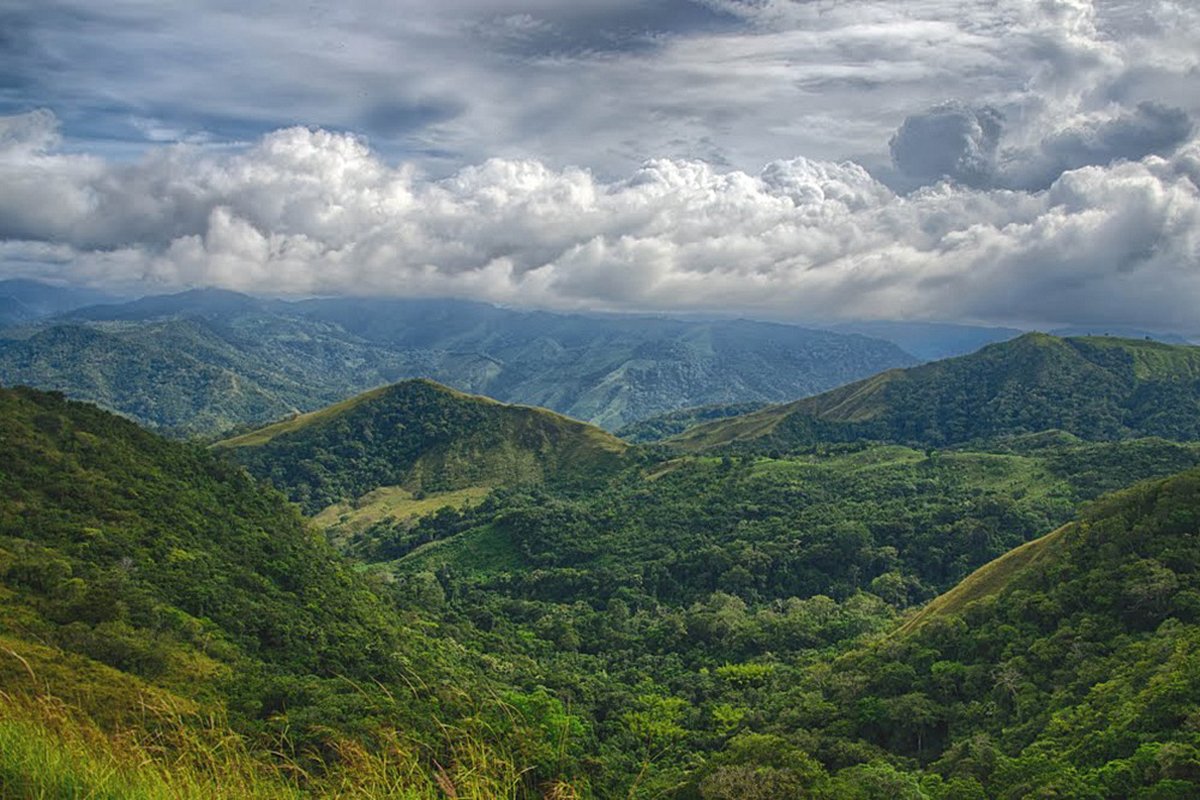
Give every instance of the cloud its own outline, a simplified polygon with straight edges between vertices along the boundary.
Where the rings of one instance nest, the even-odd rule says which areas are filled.
[[[1152,154],[1168,155],[1189,139],[1193,131],[1193,124],[1188,114],[1181,109],[1147,101],[1138,104],[1135,110],[1122,112],[1108,118],[1088,119],[1070,125],[1051,134],[1031,153],[1018,151],[1011,156],[1004,184],[1017,188],[1032,189],[1046,188],[1063,172],[1093,165],[1107,165],[1119,160],[1138,160]]]
[[[34,153],[46,151],[60,143],[57,120],[53,113],[43,108],[29,113],[4,117],[0,117],[0,151],[10,158],[26,156]]]
[[[1003,118],[997,110],[989,107],[971,108],[960,103],[946,103],[907,118],[889,142],[891,155],[898,172],[916,186],[925,185],[948,179],[970,186],[986,186],[993,182],[996,165],[996,155],[1002,129]]]
[[[960,0],[799,2],[788,0],[575,0],[462,0],[452,3],[399,0],[383,10],[374,0],[351,0],[314,9],[303,4],[149,3],[135,1],[43,0],[0,15],[8,47],[0,47],[0,114],[46,106],[57,113],[73,150],[126,158],[164,139],[245,145],[276,129],[299,124],[362,133],[383,157],[417,164],[432,174],[445,175],[489,158],[536,159],[552,166],[581,165],[610,180],[627,174],[648,158],[701,159],[747,171],[793,153],[824,161],[855,160],[873,168],[890,162],[888,139],[913,113],[954,99],[998,110],[1005,118],[1005,147],[1035,151],[1040,141],[1082,120],[1106,118],[1150,100],[1200,115],[1196,85],[1200,7],[1190,0],[1135,4],[1126,0]]]
[[[41,113],[0,121],[0,269],[7,273],[158,290],[211,285],[265,293],[455,296],[546,308],[739,312],[785,319],[900,318],[1192,327],[1200,325],[1200,270],[1199,142],[1188,142],[1172,157],[1152,155],[1067,171],[1039,193],[942,183],[898,196],[855,163],[794,159],[772,162],[756,173],[722,169],[696,160],[653,159],[623,178],[603,179],[583,168],[555,168],[533,159],[490,159],[435,180],[409,165],[391,166],[360,137],[317,129],[289,128],[269,133],[242,152],[187,146],[162,147],[131,164],[66,153],[56,148],[53,119]]]
[[[894,171],[879,173],[893,188],[904,192],[946,180],[975,188],[996,187],[1033,191],[1048,189],[1061,174],[1087,166],[1105,166],[1121,160],[1135,161],[1150,155],[1168,156],[1191,138],[1194,128],[1191,118],[1184,110],[1146,100],[1131,111],[1110,109],[1107,113],[1083,116],[1052,132],[1034,146],[1002,148],[1005,120],[994,107],[973,107],[957,102],[945,103],[908,117],[889,141]]]

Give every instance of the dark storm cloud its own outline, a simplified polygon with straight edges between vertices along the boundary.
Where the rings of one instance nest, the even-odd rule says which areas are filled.
[[[524,4],[513,4],[507,14],[498,14],[475,24],[474,31],[477,36],[506,53],[526,58],[569,57],[584,55],[612,55],[645,53],[660,47],[667,37],[714,33],[736,28],[740,20],[737,16],[688,0],[663,0],[654,3],[597,5],[567,3],[538,9],[537,15],[520,10]]]
[[[1026,189],[1042,189],[1047,187],[1064,172],[1086,166],[1110,164],[1118,160],[1137,160],[1149,155],[1167,156],[1190,138],[1193,132],[1193,123],[1186,111],[1151,102],[1142,102],[1134,109],[1105,120],[1075,124],[1046,138],[1033,153],[1016,153],[1005,179],[1006,185]]]
[[[1002,116],[994,108],[971,108],[959,103],[947,103],[907,118],[889,142],[891,155],[898,172],[915,186],[927,185],[947,178],[967,186],[988,186],[995,178],[996,155],[1002,129]]]
[[[1065,172],[1089,166],[1105,166],[1121,160],[1135,161],[1150,155],[1168,156],[1190,139],[1195,127],[1186,111],[1151,102],[1142,102],[1134,109],[1105,118],[1080,120],[1050,134],[1032,148],[1012,148],[1001,153],[1005,122],[998,110],[989,107],[975,108],[951,102],[908,117],[889,141],[894,170],[888,183],[898,190],[907,191],[946,180],[974,188],[997,187],[1032,191],[1045,190]]]
[[[557,165],[580,164],[615,177],[650,157],[711,157],[744,170],[790,154],[833,160],[859,155],[874,163],[888,160],[887,139],[913,111],[955,98],[1001,109],[1020,147],[1099,105],[1121,86],[1121,106],[1158,99],[1195,117],[1200,99],[1176,78],[1195,69],[1195,36],[1200,10],[1181,0],[1163,0],[1152,15],[1129,13],[1127,2],[1094,6],[1085,0],[896,3],[874,0],[823,3],[782,0],[461,0],[444,4],[418,0],[248,4],[214,0],[158,4],[121,0],[99,4],[85,0],[18,0],[4,28],[14,46],[0,50],[7,88],[0,87],[0,109],[12,113],[44,106],[56,111],[69,146],[107,154],[161,141],[245,142],[288,124],[316,125],[364,134],[391,159],[412,159],[440,174],[494,156],[538,158]],[[1174,86],[1172,97],[1157,98],[1155,85]]]

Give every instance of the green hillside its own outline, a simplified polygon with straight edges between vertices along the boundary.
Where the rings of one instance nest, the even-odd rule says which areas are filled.
[[[1114,494],[1090,508],[1080,520],[981,569],[879,644],[850,652],[827,666],[809,669],[792,692],[816,691],[828,708],[818,716],[804,712],[792,723],[809,729],[818,755],[836,764],[852,752],[904,759],[924,770],[923,785],[956,785],[959,797],[1185,798],[1200,794],[1200,514],[1200,470]]]
[[[100,410],[29,390],[0,390],[0,785],[13,796],[276,797],[670,798],[677,800],[1027,797],[1191,797],[1195,787],[1200,554],[1196,550],[1200,471],[1144,485],[1100,501],[1071,525],[1081,502],[1142,479],[1200,467],[1200,445],[1154,439],[1090,442],[1060,431],[999,438],[982,451],[830,442],[781,457],[747,454],[660,456],[554,414],[459,394],[427,381],[409,381],[253,432],[211,450],[170,442]],[[257,484],[229,458],[245,459],[291,490],[345,494],[318,516],[339,545],[365,563],[347,562],[276,493]]]
[[[486,398],[467,395],[426,380],[412,380],[375,390],[315,412],[298,416],[218,444],[216,449],[227,452],[256,475],[271,481],[312,514],[334,503],[355,499],[381,487],[394,486],[422,494],[470,488],[549,483],[561,485],[585,482],[620,468],[627,444],[598,428],[540,409],[502,404]]]
[[[513,688],[520,671],[494,648],[463,649],[453,621],[445,631],[395,601],[336,554],[279,494],[261,489],[243,470],[199,447],[171,442],[94,407],[65,401],[60,395],[0,389],[0,797],[444,797],[447,785],[469,798],[536,796],[570,765],[575,744],[540,762],[533,753],[551,736],[536,716],[561,710],[553,699]]]
[[[1185,441],[1200,438],[1200,348],[1147,341],[1096,337],[1062,339],[1042,334],[1028,334],[1011,341],[988,346],[974,354],[901,370],[893,370],[819,395],[734,418],[699,425],[675,438],[672,443],[688,451],[730,445],[760,449],[803,447],[824,441],[882,440],[925,446],[941,446],[1056,429],[1090,440],[1110,440],[1150,435]]]
[[[701,423],[752,413],[761,409],[765,403],[728,403],[685,408],[658,415],[626,425],[615,431],[617,436],[633,443],[648,443],[660,441],[679,434]]]
[[[170,670],[170,659],[130,632],[140,624],[153,624],[164,641],[195,645],[208,636],[253,657],[320,673],[331,660],[365,673],[385,666],[370,655],[383,606],[351,576],[337,556],[306,528],[304,521],[277,496],[260,492],[244,473],[197,448],[171,443],[93,407],[65,402],[59,396],[24,390],[0,390],[0,435],[5,457],[0,473],[0,522],[7,582],[43,616],[73,634],[71,641],[58,643],[131,671],[155,674]]]
[[[567,495],[525,487],[501,492],[485,500],[441,495],[416,522],[365,512],[348,512],[357,556],[404,573],[426,569],[428,544],[456,540],[486,542],[521,555],[514,566],[510,557],[498,558],[492,569],[458,571],[450,561],[448,578],[481,583],[484,591],[549,603],[602,602],[617,596],[645,605],[681,609],[721,592],[751,605],[822,595],[842,600],[869,590],[900,608],[917,605],[951,588],[975,569],[1072,519],[1080,504],[1131,483],[1200,465],[1200,446],[1150,439],[1111,443],[1031,442],[1022,438],[988,452],[953,450],[928,452],[901,446],[842,445],[785,457],[686,457],[632,466],[599,491]]]
[[[545,684],[596,725],[602,760],[593,782],[598,797],[625,797],[637,775],[649,796],[739,798],[755,780],[781,780],[771,798],[855,797],[880,776],[871,762],[891,758],[889,749],[831,739],[827,748],[814,735],[815,720],[855,712],[856,706],[820,699],[820,684],[808,685],[807,668],[826,669],[839,652],[897,629],[911,609],[919,608],[998,556],[1009,567],[1029,562],[1042,545],[1021,546],[1073,519],[1082,502],[1147,477],[1164,475],[1200,465],[1200,446],[1155,439],[1095,443],[1058,433],[1007,438],[988,451],[936,450],[858,443],[824,446],[778,458],[740,454],[637,461],[600,491],[570,495],[515,489],[409,520],[366,521],[345,538],[349,550],[393,584],[404,601],[463,615],[538,661]],[[664,753],[646,765],[623,720],[652,713],[671,734],[654,745]],[[955,798],[957,790],[931,786],[911,798]],[[967,597],[995,583],[977,578],[965,584]],[[809,778],[777,771],[811,767]],[[936,779],[901,770],[901,780]],[[993,566],[980,574],[1005,575]]]

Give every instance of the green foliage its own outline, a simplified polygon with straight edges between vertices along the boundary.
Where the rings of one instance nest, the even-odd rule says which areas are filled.
[[[426,507],[418,517],[378,515],[335,541],[370,564],[354,570],[283,501],[217,454],[159,439],[102,412],[28,390],[0,392],[0,620],[0,685],[78,702],[108,739],[78,743],[44,719],[11,718],[33,750],[0,739],[0,770],[38,761],[43,794],[76,773],[97,794],[110,790],[87,772],[122,731],[155,740],[171,727],[118,712],[134,695],[187,704],[188,729],[213,708],[229,714],[229,733],[243,743],[251,773],[290,791],[331,796],[619,798],[827,798],[1190,797],[1200,788],[1200,448],[1164,439],[1086,441],[1071,433],[1011,431],[972,450],[822,442],[789,453],[670,457],[657,448],[626,448],[600,431],[543,412],[506,407],[416,381],[249,434],[226,447],[312,508],[381,486],[407,502],[456,487],[498,487],[457,507]],[[1150,350],[1130,358],[1134,376],[1186,371],[1187,357]],[[149,778],[119,761],[117,790],[134,795]],[[1176,478],[1141,484],[1077,509],[1113,488],[1189,468]],[[1082,342],[1105,364],[1128,349]],[[140,764],[161,764],[165,751],[139,752]]]
[[[682,409],[665,413],[625,425],[614,432],[617,436],[634,443],[648,443],[660,441],[679,434],[692,427],[701,423],[751,413],[760,409],[766,404],[750,402],[709,405]]]
[[[1095,504],[1078,523],[1065,528],[1043,558],[1021,564],[971,602],[926,615],[908,633],[844,655],[833,664],[833,682],[824,666],[812,669],[800,680],[825,697],[833,713],[813,728],[821,755],[834,762],[849,742],[915,759],[948,781],[978,781],[990,796],[1150,797],[1200,792],[1200,750],[1200,619],[1189,602],[1200,583],[1200,470],[1140,486]]]
[[[877,440],[936,447],[1051,430],[1065,431],[1091,441],[1155,436],[1188,441],[1200,439],[1200,348],[1145,341],[1102,338],[1057,338],[1043,334],[1028,334],[1009,342],[991,345],[971,355],[893,371],[819,395],[739,417],[707,423],[680,435],[674,442],[680,448],[692,450],[728,445],[760,452],[810,446],[819,442]]]
[[[517,665],[455,643],[455,630],[437,631],[416,613],[402,612],[365,577],[359,574],[277,494],[203,448],[170,442],[110,414],[47,393],[0,389],[0,681],[2,706],[30,697],[77,705],[85,718],[120,739],[123,731],[162,746],[146,712],[164,696],[191,709],[185,721],[167,720],[182,733],[225,713],[253,763],[269,771],[278,757],[318,781],[333,780],[351,759],[377,765],[399,730],[410,774],[414,798],[436,795],[436,763],[446,764],[444,781],[485,787],[462,797],[534,797],[544,781],[561,781],[579,772],[571,751],[535,760],[547,773],[524,767],[530,753],[545,751],[544,736],[583,738],[581,723],[535,692],[529,714],[512,710],[525,694]],[[103,796],[161,796],[161,778],[125,763],[107,779],[109,755],[53,732],[31,735],[31,750],[0,734],[0,768],[27,772],[30,796],[78,790]],[[151,756],[171,760],[175,743]],[[46,727],[46,719],[12,723]]]
[[[504,405],[484,398],[464,395],[429,381],[415,380],[376,390],[332,407],[226,441],[218,445],[258,476],[272,481],[311,514],[338,501],[356,498],[380,487],[400,485],[412,490],[437,492],[468,487],[542,483],[585,483],[620,466],[626,444],[597,428],[539,409]]]
[[[364,675],[387,668],[388,639],[383,606],[277,494],[262,491],[245,474],[196,447],[173,444],[94,408],[64,402],[60,397],[23,390],[0,390],[0,438],[4,442],[5,462],[0,477],[0,579],[23,595],[54,628],[58,642],[134,673],[149,674],[160,668],[156,641],[180,641],[196,647],[216,637],[253,656],[297,670],[327,675],[347,668]],[[150,640],[137,633],[145,629],[156,633]]]
[[[1200,448],[1158,440],[1099,443],[1061,437],[1045,441],[1009,440],[996,446],[998,452],[918,451],[896,446],[835,445],[780,459],[742,456],[643,462],[618,476],[602,491],[572,495],[553,492],[499,491],[477,507],[442,510],[411,525],[380,524],[367,532],[373,545],[356,551],[368,559],[384,561],[411,603],[437,583],[435,606],[461,616],[542,664],[543,679],[597,725],[603,767],[592,783],[601,796],[623,796],[630,784],[686,798],[733,791],[758,776],[766,786],[790,787],[791,773],[758,773],[763,764],[719,761],[727,740],[749,732],[779,734],[791,747],[823,762],[834,798],[852,782],[869,783],[893,767],[839,774],[841,768],[882,758],[893,744],[838,736],[825,745],[811,730],[839,714],[840,699],[799,681],[808,668],[797,664],[826,664],[836,650],[891,629],[899,613],[953,586],[980,564],[1072,518],[1080,501],[1093,498],[1113,481],[1127,483],[1200,462]],[[927,691],[909,691],[867,702],[861,710],[877,720],[919,721],[903,748],[930,748],[938,733],[940,697]],[[649,749],[628,724],[645,722],[646,697],[687,699],[682,716],[656,713],[662,721],[683,728],[677,738]],[[931,797],[972,796],[975,778],[950,779],[938,787],[900,767],[897,779]],[[944,659],[933,669],[942,685],[966,681],[960,662]],[[1170,581],[1143,565],[1141,595],[1153,599]],[[881,683],[897,687],[913,677],[899,664]],[[707,764],[728,767],[704,785]]]
[[[787,458],[683,459],[650,468],[650,481],[640,471],[628,471],[604,491],[573,497],[509,493],[472,509],[443,511],[413,526],[381,527],[370,533],[377,538],[376,560],[396,559],[423,542],[453,538],[472,528],[493,525],[519,552],[527,568],[508,575],[504,592],[552,602],[604,602],[624,591],[679,606],[696,603],[718,591],[753,603],[826,595],[842,600],[866,589],[898,608],[921,602],[949,588],[977,566],[1070,519],[1079,501],[1094,497],[1106,486],[1087,468],[1077,477],[1072,466],[1103,458],[1124,485],[1168,470],[1200,463],[1200,449],[1161,442],[1138,442],[1048,448],[1030,454],[942,452],[931,457],[908,448],[847,446]]]

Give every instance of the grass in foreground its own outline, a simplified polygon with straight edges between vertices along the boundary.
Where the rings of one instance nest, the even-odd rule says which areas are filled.
[[[201,717],[164,706],[144,708],[148,724],[144,729],[100,730],[83,714],[54,697],[0,693],[0,797],[10,800],[47,800],[51,798],[106,800],[294,800],[305,798],[427,800],[495,800],[530,796],[522,792],[523,770],[482,740],[458,729],[446,728],[447,739],[453,741],[451,761],[443,766],[397,731],[379,731],[378,745],[370,750],[356,741],[337,741],[320,775],[304,769],[278,752],[257,753],[215,716]],[[549,800],[571,800],[583,797],[573,787],[563,784],[544,787],[541,795]]]

